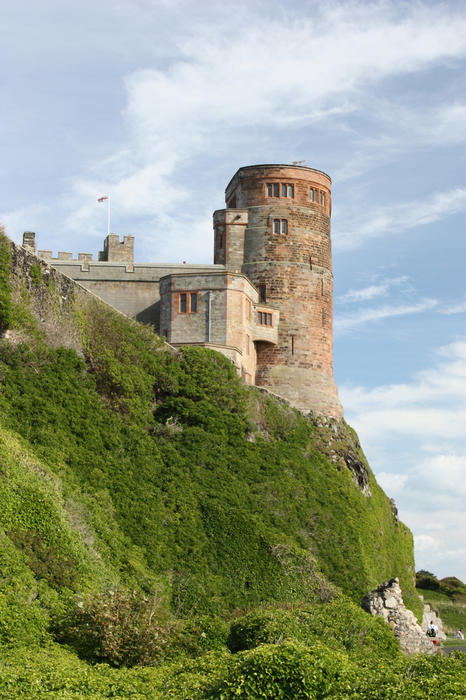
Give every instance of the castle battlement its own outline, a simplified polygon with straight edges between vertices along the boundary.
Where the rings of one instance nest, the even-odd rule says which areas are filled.
[[[59,252],[55,258],[49,250],[39,250],[39,256],[125,314],[150,324],[175,347],[190,344],[214,348],[230,358],[246,382],[267,388],[304,412],[311,410],[339,419],[343,414],[333,375],[333,284],[330,229],[331,205],[331,178],[323,171],[299,165],[271,164],[242,167],[236,172],[225,190],[226,207],[213,213],[214,243],[214,263],[203,265],[164,263],[134,263],[134,236],[108,235],[96,261],[90,253],[79,253],[76,259],[69,252]],[[23,246],[35,253],[35,233],[24,232]]]

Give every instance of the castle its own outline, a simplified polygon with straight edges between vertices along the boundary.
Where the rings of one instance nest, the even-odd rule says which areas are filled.
[[[175,347],[192,344],[213,348],[230,358],[247,383],[266,387],[304,412],[311,410],[339,419],[343,414],[333,375],[333,285],[330,231],[331,203],[331,178],[319,170],[297,165],[254,165],[240,168],[228,184],[225,194],[226,208],[213,212],[214,263],[205,265],[145,263],[134,263],[134,238],[109,234],[96,262],[91,254],[81,252],[75,260],[70,253],[60,252],[56,258],[48,250],[39,250],[37,255],[126,315],[150,324]],[[35,234],[26,231],[22,245],[35,253]]]

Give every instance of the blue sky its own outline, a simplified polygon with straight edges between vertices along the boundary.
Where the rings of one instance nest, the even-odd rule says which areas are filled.
[[[465,223],[466,201],[466,2],[424,2],[240,0],[233,5],[215,0],[110,0],[71,2],[67,0],[20,0],[3,4],[0,24],[2,109],[0,141],[0,219],[11,238],[20,242],[24,230],[36,230],[41,248],[97,253],[106,232],[106,206],[96,204],[98,195],[112,196],[112,232],[135,234],[137,260],[212,262],[212,210],[223,207],[223,189],[239,166],[257,163],[288,163],[298,160],[329,173],[333,181],[332,225],[335,285],[335,373],[347,420],[357,431],[380,484],[398,503],[401,517],[415,533],[417,568],[426,568],[441,576],[456,575],[466,580],[465,514],[466,482],[466,350]]]

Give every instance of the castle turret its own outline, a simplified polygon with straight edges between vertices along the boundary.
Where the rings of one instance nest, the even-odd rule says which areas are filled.
[[[273,345],[263,341],[256,341],[257,365],[255,383],[285,397],[294,405],[302,410],[312,409],[329,416],[340,418],[343,414],[333,375],[333,285],[330,232],[331,192],[331,178],[324,173],[309,167],[281,165],[259,165],[239,168],[226,189],[226,202],[229,215],[232,209],[247,210],[247,227],[244,234],[244,253],[241,270],[258,288],[260,300],[275,306],[280,310],[279,344]]]

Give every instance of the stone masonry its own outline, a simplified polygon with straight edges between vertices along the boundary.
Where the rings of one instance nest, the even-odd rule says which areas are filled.
[[[40,257],[125,314],[150,324],[173,345],[197,344],[216,349],[231,359],[247,383],[264,387],[281,396],[305,413],[310,410],[339,420],[343,414],[333,375],[333,283],[330,239],[331,179],[321,171],[297,165],[257,165],[240,168],[227,186],[225,196],[227,207],[214,212],[214,264],[196,265],[134,262],[134,237],[125,235],[122,243],[116,234],[108,235],[96,261],[90,253],[80,253],[76,260],[69,252],[60,252],[54,258],[51,251],[39,250]],[[35,234],[27,232],[22,243],[32,253],[35,249]]]
[[[435,649],[431,639],[426,636],[425,632],[418,623],[413,613],[404,606],[401,589],[398,578],[393,578],[367,594],[362,601],[362,608],[373,615],[381,616],[393,629],[395,636],[399,639],[401,648],[407,654],[423,653],[428,654],[434,653]]]

